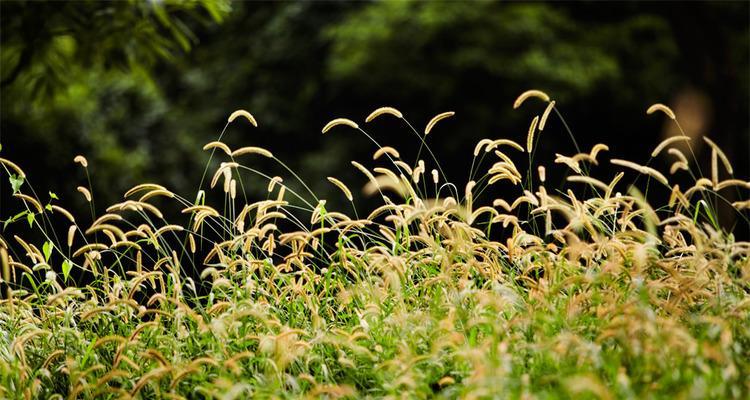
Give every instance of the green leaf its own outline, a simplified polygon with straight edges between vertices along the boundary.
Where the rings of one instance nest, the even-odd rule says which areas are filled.
[[[63,261],[62,266],[62,271],[65,282],[66,281],[68,280],[69,274],[72,268],[72,265],[69,260],[68,261],[67,259]]]
[[[52,206],[50,204],[46,204],[48,205],[45,205],[45,209],[49,211],[52,211]]]
[[[28,210],[25,210],[20,212],[11,218],[8,218],[8,219],[4,221],[3,229],[5,229],[9,224],[14,222],[18,220],[29,213]]]
[[[53,192],[49,191],[49,195],[51,199],[59,200],[58,196]]]
[[[47,261],[48,263],[53,249],[54,247],[53,243],[50,241],[48,241],[44,243],[43,248],[43,252],[46,263]]]
[[[31,213],[27,213],[26,218],[28,222],[30,227],[33,227],[33,225],[35,218],[35,214]]]
[[[13,193],[14,194],[18,193],[20,190],[20,188],[24,182],[24,178],[20,176],[16,176],[15,174],[11,174],[9,178],[11,185]]]

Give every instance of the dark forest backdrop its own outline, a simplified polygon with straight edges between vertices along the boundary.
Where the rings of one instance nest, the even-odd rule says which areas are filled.
[[[195,193],[208,157],[201,145],[216,138],[232,111],[244,107],[260,121],[258,130],[246,124],[232,124],[224,140],[232,146],[265,146],[295,169],[323,197],[335,190],[324,177],[337,176],[355,188],[365,181],[350,168],[349,161],[369,159],[373,149],[365,137],[343,130],[320,135],[321,126],[334,117],[347,117],[359,122],[373,109],[385,105],[397,107],[418,130],[436,113],[453,110],[457,116],[444,122],[428,139],[452,179],[464,185],[473,148],[478,139],[508,137],[523,143],[534,108],[511,109],[516,95],[530,87],[544,90],[554,98],[583,149],[604,141],[618,157],[644,163],[669,126],[663,117],[645,116],[646,107],[657,101],[672,105],[690,134],[708,134],[726,150],[741,178],[749,177],[750,12],[747,2],[665,3],[606,3],[388,2],[206,2],[38,2],[4,1],[0,3],[1,53],[0,156],[19,162],[38,192],[54,191],[68,208],[83,210],[88,206],[74,188],[87,180],[82,170],[71,161],[78,153],[88,157],[95,196],[101,205],[117,201],[126,189],[143,181],[158,182],[188,197]],[[401,121],[384,119],[364,127],[384,144],[395,146],[409,159],[415,156],[418,143]],[[551,120],[540,146],[538,158],[550,163],[556,153],[576,153],[559,120]],[[0,217],[7,218],[18,204],[9,201],[10,184],[0,184]],[[250,194],[264,196],[265,184],[248,181]],[[257,164],[273,174],[282,172],[258,159]],[[668,165],[667,160],[656,160],[656,167]]]

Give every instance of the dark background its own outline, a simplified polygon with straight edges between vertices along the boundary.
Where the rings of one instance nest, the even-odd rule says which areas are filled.
[[[158,182],[192,200],[209,157],[201,145],[216,139],[232,110],[247,109],[259,120],[258,130],[241,121],[230,126],[224,139],[231,147],[264,146],[298,172],[319,196],[342,208],[344,199],[324,177],[337,176],[357,192],[367,180],[350,166],[349,160],[370,161],[374,146],[356,131],[341,128],[322,136],[319,129],[334,117],[351,117],[383,144],[397,147],[405,160],[413,161],[419,143],[403,122],[385,117],[364,125],[364,117],[383,104],[398,108],[420,132],[432,115],[452,109],[457,115],[440,123],[428,140],[450,178],[462,189],[466,181],[474,145],[482,138],[510,138],[524,144],[530,119],[544,110],[543,103],[530,101],[519,110],[512,110],[513,99],[525,89],[538,88],[552,95],[583,151],[600,142],[610,145],[609,157],[625,158],[643,164],[672,127],[663,115],[646,116],[645,109],[656,101],[671,105],[696,145],[702,162],[709,160],[699,135],[709,135],[728,153],[738,178],[750,178],[749,2],[506,3],[490,2],[185,2],[37,2],[3,1],[0,5],[0,130],[1,156],[17,162],[27,173],[29,182],[45,201],[48,189],[58,194],[61,204],[85,216],[88,206],[74,188],[87,183],[83,170],[71,161],[77,153],[87,156],[98,208],[120,200],[124,191],[143,181]],[[577,152],[559,119],[551,118],[538,147],[537,162],[552,166],[555,153],[572,155]],[[0,184],[0,219],[7,219],[22,208],[10,199],[10,185],[4,172]],[[292,178],[268,160],[252,156],[244,161],[295,186]],[[265,198],[266,183],[248,178],[246,185],[250,198]],[[674,161],[663,155],[649,164],[664,171]],[[594,175],[609,180],[606,161]]]

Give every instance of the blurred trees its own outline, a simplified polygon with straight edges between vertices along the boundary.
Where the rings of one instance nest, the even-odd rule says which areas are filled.
[[[2,3],[2,87],[1,130],[4,156],[20,162],[37,186],[69,194],[83,176],[70,162],[75,154],[85,154],[91,163],[96,193],[104,202],[114,201],[125,188],[144,180],[160,182],[186,195],[195,191],[208,156],[199,150],[202,144],[216,138],[233,109],[246,108],[260,121],[257,131],[241,124],[230,126],[225,139],[231,146],[258,145],[267,147],[298,171],[323,196],[331,189],[324,176],[337,175],[356,189],[363,181],[349,167],[349,159],[368,159],[373,149],[367,141],[353,132],[335,131],[322,137],[319,130],[330,118],[344,116],[360,121],[373,109],[386,104],[399,108],[419,132],[435,113],[454,109],[457,117],[446,121],[429,139],[443,165],[451,165],[452,176],[460,185],[467,175],[471,149],[482,137],[507,137],[523,141],[534,108],[511,110],[513,98],[527,88],[540,88],[553,95],[582,148],[604,141],[619,155],[646,162],[644,148],[659,142],[663,120],[645,117],[645,108],[657,101],[668,102],[680,91],[689,87],[706,94],[716,111],[709,127],[720,144],[733,150],[739,176],[749,176],[747,160],[748,138],[748,5],[740,3],[672,5],[666,4],[508,4],[492,2],[335,2],[233,3],[205,2],[64,3]],[[381,143],[399,147],[407,160],[416,156],[417,140],[400,121],[383,120],[366,127]],[[548,162],[555,152],[575,151],[562,125],[555,121],[545,130],[539,156]],[[263,195],[264,185],[249,182],[251,194]],[[17,73],[25,51],[32,54]]]
[[[1,89],[2,100],[0,138],[5,146],[5,155],[25,165],[43,193],[45,188],[71,194],[81,175],[71,163],[71,157],[80,153],[89,156],[95,164],[94,186],[119,189],[147,176],[151,161],[159,157],[150,138],[169,112],[169,105],[158,83],[161,71],[175,67],[198,40],[193,32],[195,28],[221,22],[230,10],[227,2],[210,0],[182,2],[100,1],[54,2],[10,1],[1,3],[0,43]],[[105,194],[106,201],[117,197]]]
[[[72,2],[44,2],[16,1],[2,2],[3,20],[0,26],[3,74],[0,83],[4,89],[21,80],[19,84],[32,96],[50,100],[55,91],[76,80],[75,74],[95,69],[111,70],[117,69],[135,74],[146,74],[158,61],[171,60],[190,49],[196,38],[187,24],[198,22],[220,22],[229,10],[227,2],[207,0],[181,2],[141,1],[101,2],[88,0]]]

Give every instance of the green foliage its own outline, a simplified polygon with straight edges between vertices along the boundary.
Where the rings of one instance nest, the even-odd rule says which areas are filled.
[[[42,251],[43,251],[44,259],[45,262],[49,262],[50,257],[54,248],[54,244],[50,241],[48,241],[44,243]]]
[[[9,180],[11,187],[13,195],[17,193],[21,190],[20,189],[24,182],[24,178],[20,176],[14,175],[16,174],[12,174],[10,175],[9,176]]]
[[[65,283],[66,282],[67,283],[70,276],[70,272],[72,269],[72,265],[70,261],[66,259],[67,260],[63,260],[61,267],[61,271],[63,274],[63,278]]]
[[[58,90],[77,80],[75,76],[81,69],[128,70],[137,75],[152,67],[159,60],[174,60],[177,52],[188,51],[196,40],[188,24],[195,22],[221,21],[229,10],[229,2],[221,1],[123,1],[104,3],[90,0],[62,3],[48,3],[28,1],[5,2],[2,6],[2,12],[16,17],[3,20],[2,28],[2,86],[4,90],[19,79],[24,87],[40,100],[48,99]]]
[[[433,92],[438,96],[454,93],[460,81],[444,78],[468,71],[502,78],[510,82],[531,80],[563,92],[584,96],[604,85],[615,84],[620,89],[628,86],[616,83],[625,78],[623,58],[637,54],[645,73],[636,79],[660,85],[670,85],[663,78],[670,74],[667,68],[677,51],[665,21],[652,16],[640,15],[607,25],[576,21],[567,13],[547,4],[516,4],[506,5],[493,2],[478,2],[469,7],[459,2],[380,2],[356,13],[342,23],[331,27],[328,32],[333,48],[329,67],[333,76],[360,85],[379,85],[383,82],[397,83],[416,90]],[[658,73],[661,79],[650,79]],[[643,37],[653,38],[644,43]]]
[[[28,217],[26,216],[30,213],[29,212],[25,210],[18,213],[12,217],[6,219],[3,223],[3,231],[10,224],[24,217]]]
[[[228,109],[244,108],[263,117],[268,134],[262,137],[232,136],[235,146],[251,143],[277,149],[308,179],[331,175],[349,162],[342,155],[366,156],[351,138],[341,138],[324,146],[311,138],[310,127],[322,124],[322,112],[359,114],[385,103],[411,109],[418,125],[426,121],[432,111],[445,104],[459,104],[459,111],[474,122],[471,129],[460,126],[434,148],[449,164],[462,162],[450,154],[469,150],[461,147],[490,133],[518,134],[519,115],[497,105],[511,98],[529,82],[556,93],[581,118],[571,121],[583,142],[591,142],[604,132],[611,132],[618,148],[629,149],[633,142],[658,143],[658,124],[618,119],[617,113],[638,114],[647,102],[666,101],[680,88],[690,85],[707,92],[717,110],[710,131],[738,133],[722,137],[728,151],[746,148],[747,79],[736,72],[746,70],[746,30],[732,16],[743,15],[743,5],[692,5],[684,7],[612,5],[602,8],[562,4],[509,4],[490,2],[237,3],[207,2],[147,2],[3,3],[2,104],[3,144],[21,157],[45,150],[45,163],[36,170],[40,185],[52,188],[66,199],[78,197],[72,189],[58,185],[60,180],[40,172],[54,170],[67,177],[77,173],[69,162],[72,152],[82,152],[96,167],[91,186],[115,188],[118,192],[141,180],[167,182],[176,189],[190,191],[201,177],[188,167],[200,161],[198,147],[209,140]],[[695,39],[681,22],[694,16],[726,22],[704,27],[704,34]],[[26,48],[35,54],[14,80],[8,79]],[[389,145],[401,141],[386,128],[374,133]],[[703,59],[692,59],[688,53],[713,50],[723,52]],[[325,182],[311,181],[317,191],[331,190]],[[294,153],[284,149],[287,142],[300,144]],[[254,196],[263,196],[263,189],[249,184]],[[117,200],[102,192],[97,196],[108,203]],[[68,205],[81,211],[89,206],[81,202]],[[710,35],[714,45],[696,40]],[[35,31],[46,32],[34,40]]]

